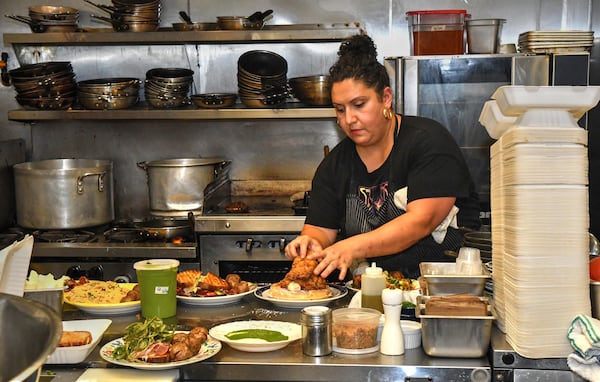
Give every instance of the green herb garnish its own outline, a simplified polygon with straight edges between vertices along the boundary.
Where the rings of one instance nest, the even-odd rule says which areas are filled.
[[[112,355],[114,359],[122,359],[133,360],[137,352],[144,350],[153,343],[162,342],[169,342],[173,339],[174,329],[166,324],[158,317],[147,319],[143,322],[136,322],[131,324],[126,327],[126,333],[123,339],[124,344],[116,347],[115,348]]]
[[[233,340],[237,340],[249,338],[255,338],[264,340],[268,342],[274,342],[288,340],[289,337],[278,331],[271,330],[265,329],[244,329],[230,332],[225,335],[228,339]]]

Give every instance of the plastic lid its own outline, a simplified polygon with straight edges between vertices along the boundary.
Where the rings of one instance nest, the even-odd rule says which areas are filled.
[[[462,9],[451,9],[449,10],[425,10],[409,11],[405,13],[408,15],[429,14],[466,14],[466,10]]]
[[[370,267],[366,267],[365,270],[365,274],[368,275],[378,275],[383,274],[383,270],[381,267],[377,267],[375,262],[372,262]]]

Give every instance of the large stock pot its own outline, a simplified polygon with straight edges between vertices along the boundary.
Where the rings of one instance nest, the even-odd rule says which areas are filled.
[[[204,202],[204,189],[232,162],[217,158],[181,158],[179,159],[169,159],[146,162],[139,162],[138,166],[146,171],[149,191],[150,214],[157,216],[164,216],[168,217],[187,216],[188,212],[202,215]]]
[[[113,172],[113,165],[111,161],[90,159],[54,159],[41,161],[20,163],[14,166],[17,223],[23,227],[41,229],[74,229],[105,224],[114,220]]]

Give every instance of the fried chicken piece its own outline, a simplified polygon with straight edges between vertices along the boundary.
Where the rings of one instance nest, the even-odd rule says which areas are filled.
[[[230,286],[227,281],[212,273],[208,272],[202,281],[198,281],[198,289],[205,290],[210,290],[212,291],[221,289],[222,290],[229,290]]]
[[[286,288],[292,282],[297,283],[304,290],[315,290],[328,288],[327,287],[326,279],[312,273],[318,264],[317,260],[298,257],[295,257],[293,261],[291,269],[279,283],[282,288]]]
[[[226,282],[227,281],[231,288],[233,288],[237,286],[237,284],[241,282],[241,278],[239,275],[235,274],[228,274],[225,278]]]

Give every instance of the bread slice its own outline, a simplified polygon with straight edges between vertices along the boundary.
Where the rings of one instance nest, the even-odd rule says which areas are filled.
[[[88,331],[63,331],[61,338],[59,342],[58,347],[64,347],[81,346],[89,344],[92,342],[92,334]]]
[[[486,303],[479,298],[480,297],[464,294],[455,294],[457,295],[439,296],[433,296],[426,302],[425,309],[425,313],[429,315],[456,316],[487,316],[487,308]]]
[[[176,277],[177,281],[177,286],[181,288],[192,288],[197,285],[197,281],[201,274],[201,270],[184,270],[186,271],[179,272]]]

